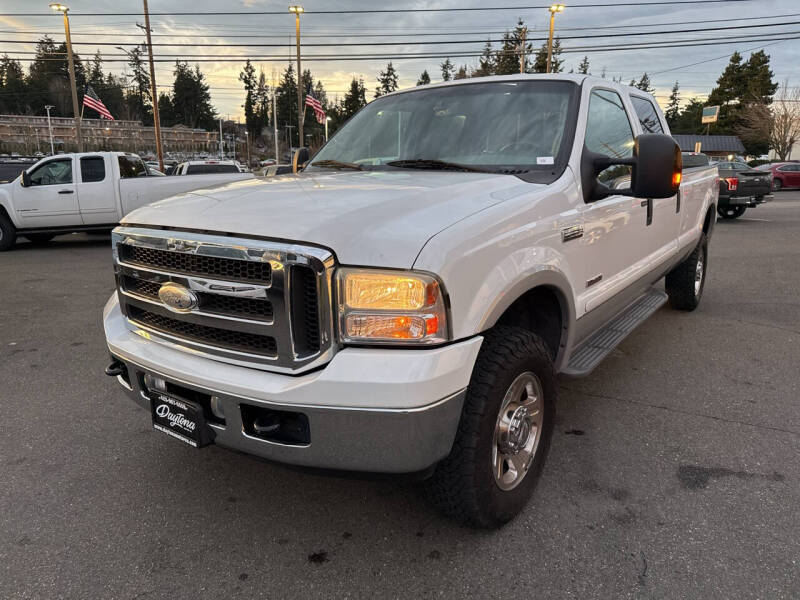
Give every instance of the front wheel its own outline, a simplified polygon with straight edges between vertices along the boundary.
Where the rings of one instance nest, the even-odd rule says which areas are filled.
[[[3,212],[0,210],[0,251],[8,250],[14,246],[16,239],[16,230],[14,226]]]
[[[460,522],[481,527],[499,527],[514,518],[525,506],[534,491],[544,463],[552,435],[557,391],[555,372],[548,348],[541,338],[522,328],[499,326],[487,333],[473,371],[455,440],[450,455],[439,464],[426,486],[428,498],[448,516]]]
[[[704,234],[697,246],[687,259],[666,275],[665,286],[669,299],[670,305],[676,310],[692,311],[696,309],[700,302],[704,288],[708,263],[707,254],[708,243],[707,238]]]
[[[772,188],[774,191],[778,191],[782,189],[782,181],[779,179],[773,179]]]
[[[730,206],[726,207],[720,207],[717,209],[718,213],[722,218],[727,219],[735,219],[743,215],[746,210],[745,206]]]

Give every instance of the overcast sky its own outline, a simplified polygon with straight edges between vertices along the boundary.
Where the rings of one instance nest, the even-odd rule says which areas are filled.
[[[200,65],[210,84],[213,102],[220,114],[241,117],[243,97],[238,75],[246,56],[287,56],[277,62],[253,61],[258,68],[263,68],[268,77],[281,72],[294,52],[294,18],[291,14],[261,15],[203,16],[204,11],[287,11],[287,2],[272,0],[150,0],[150,12],[191,12],[200,14],[150,17],[156,42],[228,43],[270,43],[283,45],[275,48],[213,47],[155,47],[156,56],[177,55],[193,64],[192,54],[207,54],[214,58],[241,57],[242,62],[205,62]],[[436,0],[432,2],[394,0],[386,3],[351,0],[307,0],[301,22],[305,43],[496,39],[499,31],[512,28],[520,17],[527,23],[532,38],[546,37],[549,14],[546,9],[432,13],[407,12],[386,14],[314,15],[314,10],[386,8],[408,8],[543,5],[543,0]],[[604,67],[608,78],[621,76],[625,82],[651,72],[658,99],[664,103],[675,80],[680,82],[684,99],[709,93],[732,52],[770,45],[764,49],[770,54],[772,68],[778,80],[791,79],[790,85],[800,85],[800,40],[775,42],[752,41],[686,48],[588,52],[592,74],[599,74]],[[646,0],[636,6],[591,8],[579,5],[608,0],[573,0],[556,20],[556,31],[568,36],[645,32],[800,21],[800,0],[756,0],[675,6],[648,6]],[[105,54],[119,54],[115,44],[131,48],[141,40],[136,24],[144,19],[133,16],[80,17],[81,12],[131,12],[142,9],[139,0],[124,3],[111,0],[65,0],[73,13],[71,22],[76,51],[86,59],[98,49]],[[58,42],[64,40],[60,15],[49,15],[48,0],[2,0],[2,13],[42,12],[47,17],[1,16],[0,53],[29,58],[34,45],[12,44],[8,40],[32,40],[49,31]],[[400,88],[414,85],[423,68],[428,70],[433,81],[440,80],[439,58],[407,58],[406,53],[481,51],[483,43],[476,44],[366,47],[304,47],[303,54],[330,55],[365,53],[391,54],[400,78]],[[386,60],[345,60],[325,61],[309,59],[302,64],[323,82],[330,96],[342,96],[353,76],[363,76],[371,99],[377,73],[385,66]],[[670,39],[724,40],[736,36],[800,32],[800,24],[744,30],[678,33],[667,36],[614,37],[563,41],[563,48]],[[172,83],[170,62],[155,65],[159,89]],[[564,54],[566,71],[577,66],[584,52]],[[771,17],[763,20],[709,23],[711,19]],[[453,63],[473,66],[478,58],[453,58]],[[125,68],[123,63],[108,63],[105,69],[120,73]],[[161,37],[165,34],[203,35],[194,39]],[[573,28],[615,27],[600,31]],[[619,27],[642,24],[660,27]],[[112,46],[96,46],[97,42],[111,42]]]

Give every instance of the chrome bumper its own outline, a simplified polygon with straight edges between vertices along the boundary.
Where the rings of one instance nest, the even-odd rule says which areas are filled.
[[[128,360],[114,357],[126,366],[126,375],[117,378],[130,397],[143,408],[150,410],[150,401],[144,382],[144,374],[154,375],[172,384],[204,394],[212,394],[220,398],[225,416],[225,425],[209,424],[216,434],[215,441],[217,445],[283,463],[329,469],[389,473],[413,473],[428,468],[449,454],[456,432],[466,391],[462,390],[426,406],[408,409],[378,409],[282,404],[207,390],[141,366]],[[302,412],[308,419],[311,443],[301,446],[278,443],[247,435],[243,421],[242,405],[280,411]],[[165,438],[164,443],[178,443]]]

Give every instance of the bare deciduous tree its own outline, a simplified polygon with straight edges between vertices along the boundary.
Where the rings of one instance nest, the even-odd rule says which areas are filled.
[[[739,131],[741,137],[746,140],[755,141],[766,141],[782,161],[787,160],[793,147],[800,139],[800,88],[791,89],[787,80],[775,96],[771,105],[760,102],[749,103],[743,112],[742,121]]]

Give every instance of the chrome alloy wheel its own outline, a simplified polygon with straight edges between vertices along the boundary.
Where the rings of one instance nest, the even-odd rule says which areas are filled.
[[[694,284],[694,293],[696,297],[699,296],[703,280],[704,264],[705,252],[701,252],[696,264]]]
[[[492,448],[492,466],[496,484],[501,490],[510,491],[521,483],[534,459],[540,440],[543,423],[543,413],[544,407],[542,385],[537,376],[531,372],[523,372],[512,382],[503,399],[496,423]]]

